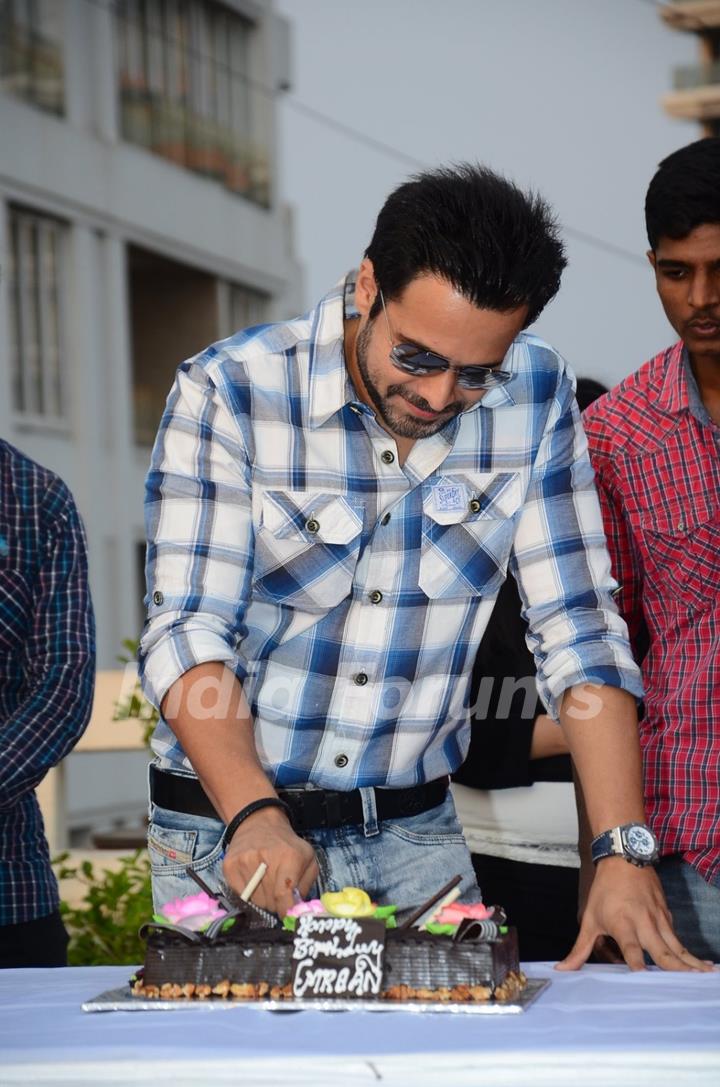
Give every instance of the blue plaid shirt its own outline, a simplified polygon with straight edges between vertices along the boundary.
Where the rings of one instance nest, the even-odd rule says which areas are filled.
[[[36,464],[4,441],[0,441],[0,925],[16,924],[46,916],[58,908],[58,893],[34,788],[74,745],[89,720],[93,695],[95,663],[94,622],[87,581],[86,545],[82,525],[68,489],[53,473]]]
[[[353,274],[305,316],[284,324],[251,328],[206,350],[180,367],[162,420],[147,481],[148,619],[140,648],[145,690],[157,706],[176,679],[199,662],[222,661],[241,679],[255,719],[255,742],[264,769],[278,786],[307,784],[340,790],[369,785],[401,787],[441,777],[462,763],[469,741],[467,693],[473,660],[509,563],[518,580],[537,664],[540,694],[553,714],[565,689],[590,679],[642,692],[617,609],[599,508],[568,367],[553,349],[526,332],[515,340],[502,367],[515,375],[433,436],[418,440],[401,468],[394,441],[359,399],[347,375],[343,351],[343,319],[355,317]],[[170,728],[161,720],[152,743],[162,767],[182,773],[192,769]]]

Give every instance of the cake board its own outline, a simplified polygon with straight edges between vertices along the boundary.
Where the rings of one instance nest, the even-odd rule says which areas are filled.
[[[244,1006],[280,1013],[307,1011],[346,1012],[352,1011],[428,1013],[433,1012],[467,1015],[487,1015],[518,1014],[524,1012],[550,984],[550,980],[528,978],[526,987],[512,1000],[504,1002],[490,1000],[481,1004],[417,1001],[315,999],[278,1001],[263,999],[254,1000],[225,998],[191,999],[148,999],[133,995],[129,985],[106,991],[81,1005],[82,1012],[143,1011],[172,1011],[179,1010],[222,1011]]]

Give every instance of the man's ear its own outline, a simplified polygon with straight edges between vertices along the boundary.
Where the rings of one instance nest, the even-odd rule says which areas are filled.
[[[646,254],[649,261],[654,270],[656,270],[656,255],[654,250],[649,249]]]
[[[370,259],[364,258],[360,266],[356,280],[355,297],[355,305],[361,316],[366,317],[372,306],[378,292],[378,288],[375,278],[373,265]]]

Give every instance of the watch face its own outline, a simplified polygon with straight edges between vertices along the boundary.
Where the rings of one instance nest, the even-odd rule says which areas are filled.
[[[648,858],[652,856],[655,851],[655,841],[651,832],[645,827],[641,825],[631,825],[626,832],[626,842],[629,850],[637,856],[643,858]]]

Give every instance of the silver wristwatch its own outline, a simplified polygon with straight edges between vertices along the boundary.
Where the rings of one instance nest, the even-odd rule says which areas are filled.
[[[655,863],[659,855],[658,839],[647,825],[639,823],[629,823],[606,831],[597,836],[591,843],[591,855],[593,864],[606,857],[615,855],[624,856],[629,863],[640,867],[644,867]]]

